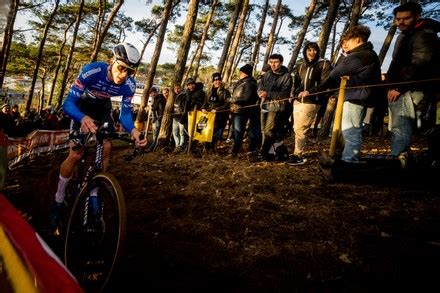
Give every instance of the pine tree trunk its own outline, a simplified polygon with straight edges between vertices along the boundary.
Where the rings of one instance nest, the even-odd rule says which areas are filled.
[[[273,19],[273,21],[266,48],[266,51],[264,59],[263,64],[267,64],[269,59],[270,53],[274,44],[275,31],[276,31],[279,15],[282,5],[282,0],[278,0]]]
[[[51,105],[54,93],[56,87],[56,83],[58,78],[59,71],[61,67],[61,64],[63,56],[63,52],[65,45],[67,41],[67,35],[68,31],[70,28],[74,23],[75,22],[71,22],[66,28],[64,32],[64,37],[62,43],[60,44],[60,48],[58,52],[58,57],[56,66],[50,92],[48,100],[47,105]]]
[[[197,17],[199,0],[190,0],[188,7],[188,12],[186,20],[181,43],[179,49],[177,53],[177,57],[175,69],[175,74],[173,80],[173,84],[181,84],[182,77],[185,69],[185,66],[189,50],[191,43],[191,37],[193,33],[195,24]],[[174,105],[175,94],[173,90],[170,90],[170,94],[167,100],[166,105],[164,110],[164,114],[161,121],[161,126],[158,141],[158,146],[162,147],[167,144],[167,140],[170,136],[171,124],[172,122],[171,115]]]
[[[288,68],[289,72],[292,72],[295,65],[305,37],[307,31],[312,18],[316,8],[317,0],[311,0],[310,4],[306,13],[303,25],[301,29],[297,34],[296,38],[296,42],[292,52],[292,55],[288,65]]]
[[[35,66],[29,91],[28,99],[26,105],[26,110],[30,110],[31,105],[35,86],[38,76],[38,73],[43,53],[43,51],[45,44],[48,32],[51,26],[53,19],[55,16],[57,12],[59,6],[60,0],[56,0],[58,1],[55,1],[55,6],[46,23],[43,32],[39,46],[38,53]]]
[[[224,72],[223,81],[227,81],[229,80],[232,73],[233,65],[234,58],[238,48],[241,37],[243,31],[249,8],[249,0],[244,0],[243,3],[242,10],[240,14],[240,19],[231,47],[230,51],[228,53],[228,58],[226,63]]]
[[[228,33],[227,33],[223,47],[223,48],[219,62],[217,66],[217,71],[223,73],[224,71],[224,66],[227,59],[228,53],[231,45],[232,39],[235,33],[235,29],[238,18],[240,14],[241,9],[243,2],[243,0],[238,0],[238,2],[235,7],[234,13],[232,14],[231,19],[229,23]]]
[[[92,47],[93,48],[95,48],[97,45],[99,37],[99,32],[101,32],[101,29],[103,25],[104,21],[105,12],[106,0],[99,0],[98,8],[98,12],[97,19],[95,26],[93,30],[95,33],[93,38]]]
[[[196,53],[197,49],[196,49],[191,55],[189,59],[189,63],[185,65],[185,67],[186,69],[182,78],[182,83],[181,81],[182,87],[186,82],[186,80],[190,77],[191,71],[192,73],[194,61],[196,57]],[[197,48],[201,45],[200,44],[200,43],[197,44]]]
[[[147,105],[149,94],[150,89],[153,85],[154,78],[156,71],[156,69],[161,52],[164,40],[167,27],[173,7],[173,0],[167,0],[165,4],[161,20],[155,48],[150,64],[150,66],[146,78],[144,89],[142,95],[140,108],[137,115],[136,119],[137,123],[142,123],[141,118],[143,115],[145,110],[144,110]]]
[[[269,0],[266,0],[261,13],[261,18],[259,28],[256,36],[255,43],[252,54],[251,61],[254,64],[253,69],[253,75],[255,75],[256,67],[256,66],[258,62],[258,55],[259,53],[261,40],[266,18],[269,5]]]
[[[203,51],[204,47],[204,45],[208,36],[208,31],[217,6],[218,4],[218,0],[213,0],[210,9],[203,31],[200,43],[200,46],[198,46],[195,56],[195,62],[193,78],[196,80],[197,79],[199,66]]]
[[[340,4],[340,0],[331,0],[328,2],[330,2],[326,17],[319,37],[318,43],[320,50],[320,58],[324,58],[327,45],[333,24],[336,18],[338,11],[339,6]]]
[[[141,58],[142,59],[145,52],[146,48],[148,45],[150,41],[161,24],[161,22],[157,23],[154,29],[148,36],[144,44],[143,45],[142,49],[140,54]]]
[[[81,20],[83,11],[84,5],[85,0],[81,0],[79,4],[78,13],[77,17],[76,18],[74,30],[72,37],[72,42],[63,72],[63,77],[61,83],[60,90],[58,94],[57,105],[59,108],[62,103],[67,82],[69,74],[69,69],[72,61],[73,53],[75,49],[75,45]]]
[[[12,41],[13,32],[13,28],[18,10],[19,0],[11,0],[9,8],[9,12],[7,17],[3,41],[0,53],[0,89],[3,85],[4,78],[6,71],[7,62]]]
[[[123,4],[125,0],[118,0],[115,4],[111,11],[109,15],[105,26],[102,31],[98,31],[96,32],[97,36],[97,40],[94,48],[90,58],[90,62],[93,62],[97,60],[98,52],[100,51],[102,43],[109,29],[112,24],[114,18]]]

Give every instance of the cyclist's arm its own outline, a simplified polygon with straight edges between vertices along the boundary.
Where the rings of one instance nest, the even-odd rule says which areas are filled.
[[[132,115],[132,108],[131,101],[134,94],[134,92],[128,92],[125,94],[123,94],[121,103],[120,116],[120,120],[121,124],[126,131],[131,134],[133,129],[134,129],[134,123]]]
[[[67,113],[71,118],[77,122],[81,122],[85,115],[78,107],[78,103],[85,91],[87,87],[96,82],[96,77],[101,73],[103,69],[94,63],[90,63],[85,65],[72,85],[62,107],[65,113]]]

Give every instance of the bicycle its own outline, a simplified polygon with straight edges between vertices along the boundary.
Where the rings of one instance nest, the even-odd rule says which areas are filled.
[[[105,132],[106,124],[99,127],[96,135],[87,134],[84,139],[74,139],[75,144],[74,149],[82,148],[84,152],[78,168],[78,180],[71,180],[74,184],[72,194],[67,194],[66,198],[71,207],[64,230],[64,254],[64,262],[66,266],[78,280],[81,285],[89,291],[101,291],[107,284],[115,266],[122,253],[126,235],[126,208],[123,192],[118,182],[114,176],[107,172],[102,172],[103,152],[103,139],[108,137],[126,141],[133,141],[129,138]],[[91,206],[93,196],[89,195],[92,191],[96,191],[96,197],[97,209],[93,210]],[[89,154],[91,149],[95,150],[94,157]],[[138,152],[135,147],[135,153],[131,156],[131,160]],[[93,157],[93,162],[88,162],[89,157]],[[67,193],[70,193],[68,188]]]

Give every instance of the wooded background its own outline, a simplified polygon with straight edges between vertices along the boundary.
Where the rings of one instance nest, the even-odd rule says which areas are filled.
[[[0,89],[6,76],[29,76],[31,80],[30,86],[23,89],[27,111],[35,104],[39,111],[48,105],[60,106],[71,83],[83,65],[96,60],[108,61],[112,57],[111,50],[114,44],[125,41],[128,32],[140,32],[143,36],[143,47],[139,49],[143,56],[149,43],[155,43],[151,60],[142,63],[135,78],[145,84],[142,100],[141,109],[146,105],[149,91],[155,78],[159,78],[166,87],[182,83],[189,77],[208,83],[213,72],[218,71],[222,73],[223,81],[230,85],[237,77],[237,66],[246,62],[253,64],[266,64],[270,54],[277,51],[277,46],[291,46],[291,54],[285,57],[284,63],[291,72],[296,64],[302,61],[302,47],[308,35],[312,35],[314,40],[318,40],[322,55],[335,59],[339,51],[341,33],[359,23],[383,27],[389,31],[381,47],[376,49],[382,62],[388,50],[396,31],[390,11],[405,0],[311,0],[301,16],[296,16],[291,12],[296,0],[263,0],[259,1],[241,0],[174,0],[156,1],[146,0],[139,6],[139,10],[145,9],[147,17],[139,21],[135,21],[120,9],[130,1],[119,0],[35,1],[8,0],[4,5],[3,37],[0,49]],[[21,12],[32,16],[28,20],[32,37],[31,42],[24,35],[30,31],[14,30],[14,23]],[[440,1],[418,1],[424,9],[424,17],[439,18]],[[164,44],[176,52],[176,63],[157,64]],[[165,126],[171,121],[169,115],[174,99],[173,91],[167,103],[167,115],[163,117]],[[285,38],[286,32],[280,33],[281,28],[287,23],[291,38]],[[221,51],[220,59],[212,60],[213,51]],[[41,81],[41,88],[36,96],[36,81]],[[254,65],[254,73],[258,74],[261,69]],[[168,134],[165,128],[161,133],[161,137]],[[343,24],[343,29],[336,29]]]

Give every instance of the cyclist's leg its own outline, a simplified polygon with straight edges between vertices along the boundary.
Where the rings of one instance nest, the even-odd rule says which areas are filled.
[[[83,150],[81,149],[77,151],[73,150],[74,142],[70,142],[70,147],[68,156],[63,162],[60,167],[60,171],[59,178],[57,186],[57,190],[54,197],[54,200],[51,206],[50,213],[50,224],[55,227],[59,225],[60,219],[62,215],[63,204],[65,196],[65,191],[68,184],[72,176],[75,169],[83,154]],[[71,122],[70,134],[73,134],[74,132],[79,130],[80,124]]]

